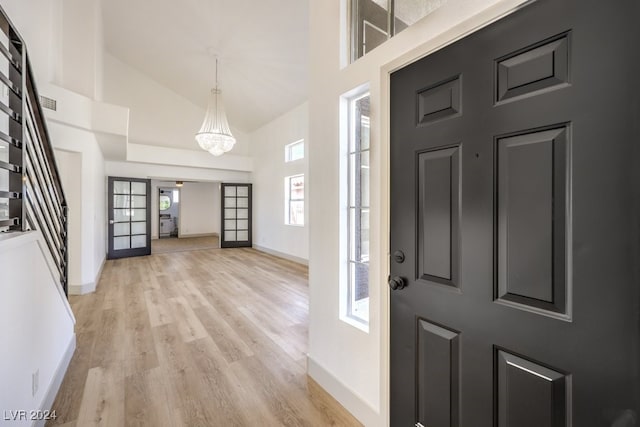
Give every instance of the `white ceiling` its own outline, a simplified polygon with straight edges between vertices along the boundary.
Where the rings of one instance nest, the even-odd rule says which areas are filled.
[[[215,62],[208,52],[216,52],[219,58],[219,85],[222,90],[228,118],[231,126],[246,132],[251,132],[301,103],[307,99],[308,11],[308,0],[108,0],[103,2],[105,44],[108,52],[201,107],[206,107],[209,90],[213,87]]]

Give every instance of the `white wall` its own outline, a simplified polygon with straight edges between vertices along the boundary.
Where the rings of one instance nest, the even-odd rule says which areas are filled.
[[[524,0],[449,0],[444,6],[349,66],[345,66],[346,50],[343,40],[348,31],[345,22],[346,1],[310,0],[310,34],[309,153],[309,180],[311,184],[309,253],[310,275],[310,313],[308,366],[309,374],[367,426],[388,426],[389,318],[389,292],[385,281],[388,274],[389,195],[388,73],[415,60],[482,26],[522,4]],[[371,99],[371,148],[370,321],[368,334],[339,320],[340,300],[340,249],[344,242],[340,230],[340,178],[340,96],[365,83],[370,83]]]
[[[221,206],[219,183],[203,182],[185,182],[181,190],[181,205],[179,232],[180,237],[220,234],[220,228]]]
[[[179,230],[179,237],[220,234],[221,215],[220,182],[185,182],[180,191]],[[151,223],[152,229],[151,237],[156,240],[159,236],[159,226],[158,222],[159,210],[158,188],[163,187],[175,187],[175,181],[169,181],[151,180],[152,200],[152,219]]]
[[[50,82],[55,80],[58,67],[61,66],[61,33],[60,28],[61,0],[31,0],[27,1],[11,0],[0,0],[0,4],[27,43],[28,50],[35,76],[37,82]]]
[[[104,101],[128,107],[130,111],[130,119],[129,138],[132,143],[166,146],[174,146],[185,149],[202,151],[195,140],[195,133],[199,130],[205,115],[205,110],[179,95],[111,55],[107,53],[104,59],[105,72]],[[239,155],[248,155],[248,137],[238,129],[231,128],[237,142],[230,154]]]
[[[305,204],[305,226],[292,226],[284,224],[285,210],[284,177],[293,175],[305,174],[305,199],[308,200],[312,183],[308,175],[308,104],[304,103],[259,129],[251,134],[251,152],[254,160],[252,177],[253,187],[253,242],[255,247],[289,256],[296,260],[304,262],[308,261],[309,235],[309,215],[308,203]],[[292,162],[285,162],[285,145],[302,139],[305,140],[305,158]]]
[[[61,79],[60,83],[63,87],[93,99],[100,99],[102,92],[102,83],[103,42],[101,0],[62,0],[62,60]]]
[[[52,274],[46,259],[48,249],[39,231],[0,236],[0,269],[2,276],[0,283],[0,343],[0,410],[3,414],[0,425],[12,426],[32,426],[32,420],[6,421],[7,411],[50,409],[66,369],[75,349],[74,317],[59,284]],[[39,371],[38,391],[32,394],[32,373]]]
[[[71,219],[80,220],[80,225],[76,222],[69,225],[76,233],[70,234],[71,246],[76,252],[70,252],[70,266],[74,272],[80,264],[80,277],[71,278],[69,285],[69,293],[86,293],[94,290],[105,259],[106,251],[106,182],[103,156],[94,133],[89,131],[55,122],[49,121],[48,126],[52,142],[57,154],[64,152],[76,153],[71,162],[68,155],[62,154],[59,169],[63,183],[63,188],[73,211]],[[72,181],[73,185],[64,185]]]

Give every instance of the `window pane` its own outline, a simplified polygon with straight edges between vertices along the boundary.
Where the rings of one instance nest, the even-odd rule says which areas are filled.
[[[248,209],[237,209],[237,218],[240,219],[248,219]]]
[[[248,230],[248,220],[238,220],[237,223],[237,229],[240,230]]]
[[[129,235],[131,230],[130,229],[130,223],[126,222],[128,223],[115,223],[114,226],[114,236],[122,236]]]
[[[114,181],[114,193],[119,194],[130,194],[130,183],[126,181]]]
[[[131,214],[131,220],[134,221],[145,221],[146,219],[146,209],[139,209],[135,208],[137,209],[132,209],[130,210]]]
[[[224,236],[224,240],[227,241],[236,241],[236,232],[234,231],[225,231]]]
[[[236,198],[234,197],[225,197],[225,207],[228,208],[232,208],[236,207]]]
[[[129,209],[114,209],[114,221],[117,222],[126,222],[130,221],[131,217],[131,210]]]
[[[248,207],[248,198],[244,197],[239,197],[237,200],[237,206],[240,207],[244,207],[244,208]]]
[[[410,0],[394,0],[395,25],[394,34],[397,34],[406,28],[412,25],[422,18],[426,16],[447,2],[447,0],[424,0],[420,1]]]
[[[357,59],[381,44],[389,38],[388,30],[389,8],[389,0],[352,0],[352,38],[352,60]]]
[[[225,189],[225,197],[235,197],[236,195],[236,187],[234,186],[226,186]]]
[[[290,200],[304,200],[304,175],[299,176],[291,177],[290,182]]]
[[[248,187],[244,186],[241,186],[237,187],[237,196],[240,197],[248,197],[249,190]]]
[[[146,247],[147,241],[146,243],[147,238],[143,235],[138,235],[140,236],[132,236],[131,239],[131,247],[134,248],[141,248]]]
[[[146,183],[142,182],[131,182],[131,194],[146,195]]]
[[[237,240],[240,241],[248,241],[249,237],[248,236],[248,231],[238,231],[237,234]]]
[[[116,237],[112,240],[114,240],[114,250],[129,249],[130,247],[130,237],[126,236],[128,237]]]
[[[236,220],[225,220],[224,224],[225,230],[235,230],[236,228]]]
[[[360,159],[360,201],[359,205],[364,207],[368,207],[370,203],[369,194],[370,169],[369,166],[369,151],[361,152]]]
[[[368,284],[369,282],[369,268],[368,264],[355,263],[351,265],[353,265],[354,271],[354,279],[353,300],[356,301],[360,300],[364,298],[368,298],[369,294]]]
[[[304,201],[291,201],[289,207],[290,205],[289,216],[289,224],[294,225],[304,225]]]
[[[142,235],[142,234],[146,235],[147,231],[147,225],[146,221],[141,221],[139,222],[135,222],[131,223],[131,234],[135,234]]]
[[[360,230],[359,249],[359,256],[355,261],[365,262],[369,261],[369,209],[363,209],[360,213]]]
[[[224,215],[225,219],[235,219],[236,217],[236,209],[224,209],[225,214]]]

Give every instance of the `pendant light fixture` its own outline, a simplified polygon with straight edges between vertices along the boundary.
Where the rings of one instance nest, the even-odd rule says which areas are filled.
[[[206,151],[215,156],[219,156],[232,149],[236,141],[231,132],[226,116],[222,100],[221,91],[218,87],[218,60],[216,56],[215,88],[211,90],[207,111],[202,125],[195,138],[201,148]]]

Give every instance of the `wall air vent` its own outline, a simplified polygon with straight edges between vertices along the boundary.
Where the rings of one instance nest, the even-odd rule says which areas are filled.
[[[40,98],[40,102],[42,107],[50,110],[57,111],[57,101],[55,100],[41,95]]]

